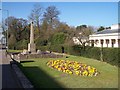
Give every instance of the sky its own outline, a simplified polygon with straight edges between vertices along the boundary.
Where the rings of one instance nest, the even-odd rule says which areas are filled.
[[[41,5],[44,9],[48,7],[49,6],[53,5],[57,7],[57,8],[60,12],[59,19],[61,22],[65,22],[69,25],[74,26],[82,25],[84,24],[97,27],[102,26],[111,26],[113,24],[117,24],[118,22],[118,2],[2,2],[2,5],[3,13],[2,13],[4,18],[7,17],[7,12],[4,10],[8,10],[9,12],[9,16],[13,16],[17,18],[21,18],[28,19],[29,14],[30,15],[32,8],[33,10],[33,5],[36,4],[36,3]]]
[[[0,0],[3,2],[119,2],[119,0]]]

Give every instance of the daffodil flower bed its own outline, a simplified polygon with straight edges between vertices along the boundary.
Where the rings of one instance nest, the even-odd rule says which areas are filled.
[[[51,68],[56,69],[56,70],[64,72],[68,74],[73,74],[81,76],[96,76],[100,73],[96,70],[98,69],[94,69],[96,68],[90,66],[76,61],[62,60],[51,60],[47,62],[47,65]]]

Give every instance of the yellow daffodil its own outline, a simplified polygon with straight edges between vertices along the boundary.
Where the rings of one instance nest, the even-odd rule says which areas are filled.
[[[75,71],[76,75],[79,75],[81,73],[79,71]]]
[[[63,60],[51,60],[46,63],[49,67],[50,67],[54,69],[57,69],[59,71],[65,72],[69,74],[75,74],[81,76],[96,76],[100,73],[93,67],[89,66],[85,64],[83,64],[79,62],[75,61]]]

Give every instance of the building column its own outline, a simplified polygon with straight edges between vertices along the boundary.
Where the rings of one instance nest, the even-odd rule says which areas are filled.
[[[107,40],[103,39],[103,47],[107,47],[106,41]]]
[[[118,47],[118,39],[115,39],[115,42],[114,47]]]
[[[109,39],[109,42],[108,47],[112,47],[112,39]]]
[[[98,43],[98,47],[101,47],[101,40],[99,38],[98,42],[100,43]]]

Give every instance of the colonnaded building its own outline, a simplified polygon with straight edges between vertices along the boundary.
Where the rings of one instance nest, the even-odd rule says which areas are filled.
[[[115,24],[111,26],[111,29],[108,29],[101,31],[89,36],[89,39],[91,43],[90,42],[90,46],[99,47],[120,47],[120,24]]]

